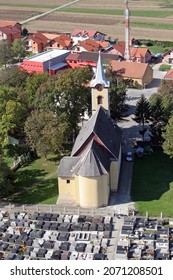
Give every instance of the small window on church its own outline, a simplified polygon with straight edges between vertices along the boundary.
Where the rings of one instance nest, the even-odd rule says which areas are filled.
[[[70,180],[66,180],[66,183],[69,184],[70,182]]]
[[[102,96],[98,96],[97,98],[97,102],[98,106],[99,104],[103,104],[103,97]]]

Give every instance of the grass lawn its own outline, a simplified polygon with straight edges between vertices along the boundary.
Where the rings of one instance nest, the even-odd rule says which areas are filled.
[[[63,8],[58,12],[64,12],[83,13],[96,14],[115,15],[124,15],[124,10],[122,9],[93,9],[87,8],[89,9],[81,8],[71,8],[67,7],[69,8]],[[131,16],[145,17],[158,18],[163,18],[168,17],[172,15],[172,11],[170,10],[132,10],[131,12]]]
[[[173,24],[162,23],[150,22],[131,22],[130,26],[131,25],[133,27],[138,27],[154,29],[171,30],[173,29]]]
[[[134,163],[133,169],[132,188],[131,195],[136,204],[137,209],[141,215],[145,215],[147,210],[150,216],[160,216],[161,211],[164,216],[173,216],[173,159],[171,159],[167,156],[161,152],[155,152],[150,156],[145,156],[142,158],[135,158]]]
[[[52,156],[53,157],[48,157],[47,161],[43,158],[38,159],[33,162],[27,166],[19,169],[16,173],[15,189],[15,194],[8,199],[9,202],[29,204],[41,204],[39,203],[48,204],[55,204],[58,196],[57,172],[58,162],[57,158]]]

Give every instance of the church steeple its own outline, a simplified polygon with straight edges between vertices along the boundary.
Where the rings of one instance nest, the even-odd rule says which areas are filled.
[[[105,76],[105,75],[101,59],[101,55],[99,51],[99,53],[97,65],[95,76],[95,77],[91,82],[91,87],[95,87],[98,83],[99,84],[105,87],[105,88],[109,88],[110,84],[110,83]]]
[[[99,51],[98,61],[94,78],[91,81],[90,86],[92,90],[91,92],[92,94],[92,114],[94,114],[97,109],[100,105],[104,107],[108,112],[109,114],[109,93],[110,81],[108,81],[105,75],[101,59],[101,55]]]

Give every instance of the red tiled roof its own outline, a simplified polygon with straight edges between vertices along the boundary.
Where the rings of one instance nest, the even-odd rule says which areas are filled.
[[[62,40],[67,41],[69,41],[67,40],[71,41],[71,38],[64,34],[62,34],[59,36]]]
[[[104,41],[94,41],[98,43],[96,44],[98,44],[103,48],[104,48],[108,47],[109,43],[110,42]]]
[[[166,74],[164,77],[164,79],[171,80],[173,80],[173,69],[170,69]]]
[[[67,41],[66,38],[68,36],[58,36],[52,40],[52,42],[56,42],[62,46],[63,47],[68,47],[71,43],[72,41],[69,37]]]
[[[151,67],[148,64],[144,63],[139,63],[124,61],[118,62],[120,61],[113,61],[111,62],[112,70],[114,71],[118,71],[117,74],[117,76],[132,78],[136,78],[139,79],[143,78],[144,75],[147,69],[147,67]]]
[[[1,32],[2,32],[6,34],[11,34],[14,33],[12,34],[16,33],[20,33],[20,30],[18,28],[14,27],[11,27],[8,26],[4,27],[0,27]]]
[[[112,47],[123,56],[124,56],[125,46],[125,42],[119,42],[117,43]]]
[[[130,56],[133,57],[141,57],[142,55],[142,57],[146,56],[147,52],[151,53],[150,52],[147,48],[140,48],[136,47],[138,48],[130,47]]]
[[[57,37],[53,39],[52,42],[56,42],[57,43],[63,47],[66,47],[66,45],[65,41],[60,38],[61,37]]]
[[[70,55],[65,59],[70,60],[77,60],[79,56],[79,54],[75,53],[70,53]]]
[[[94,30],[87,30],[75,29],[71,34],[71,36],[75,36],[79,35],[82,36],[87,35],[88,37],[92,37],[97,33],[99,33],[105,35],[104,33]]]
[[[31,35],[30,34],[29,38],[37,43],[43,43],[45,46],[48,42],[48,39],[43,34],[39,32],[36,33]]]
[[[93,52],[91,51],[98,51],[99,47],[99,44],[97,47],[93,45],[90,45],[82,41],[81,41],[77,43],[79,44],[79,45],[85,49],[85,50]]]
[[[2,27],[13,26],[13,27],[17,24],[21,24],[19,22],[13,21],[0,21],[0,27]]]

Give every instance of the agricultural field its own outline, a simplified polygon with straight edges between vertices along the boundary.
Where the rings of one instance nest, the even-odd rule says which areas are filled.
[[[55,11],[48,15],[40,18],[36,20],[25,23],[23,27],[27,28],[29,32],[34,32],[38,30],[47,30],[59,32],[71,32],[74,28],[91,29],[95,29],[100,31],[115,39],[124,40],[124,9],[125,7],[124,0],[81,0],[61,10]],[[129,5],[131,17],[130,18],[131,27],[129,36],[140,39],[145,39],[169,41],[173,41],[172,31],[173,29],[173,0],[129,0]],[[50,1],[42,0],[37,1],[31,0],[6,0],[8,1],[0,0],[0,19],[22,21],[33,16],[70,2],[70,0],[48,0]]]
[[[98,30],[115,39],[124,40],[124,0],[81,0],[65,8],[55,11],[48,15],[24,24],[23,27],[27,28],[29,32],[34,32],[38,30],[43,30],[61,32],[71,32],[74,28],[91,29]],[[130,36],[134,38],[143,39],[161,40],[166,41],[171,41],[173,25],[173,5],[172,0],[129,0],[129,5],[131,17],[130,18]],[[10,0],[8,1],[0,0],[0,20],[13,20],[21,22],[33,16],[70,2],[72,0],[40,0],[37,2],[33,0]]]

